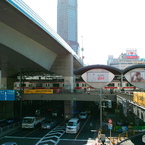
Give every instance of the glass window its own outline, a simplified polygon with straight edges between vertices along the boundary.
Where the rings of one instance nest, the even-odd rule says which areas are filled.
[[[59,87],[59,84],[58,83],[54,83],[53,86],[54,87]]]
[[[37,82],[36,87],[42,87],[42,83],[38,83]]]
[[[75,6],[75,4],[76,0],[69,0],[68,3],[70,5]]]
[[[110,83],[109,85],[108,83],[108,87],[114,87],[114,83]]]
[[[68,9],[68,40],[75,41],[76,41],[76,12],[74,10]]]

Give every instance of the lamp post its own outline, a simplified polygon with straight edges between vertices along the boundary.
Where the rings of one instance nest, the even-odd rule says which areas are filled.
[[[83,44],[83,36],[81,36],[82,38],[82,49],[81,47],[82,55],[82,61],[84,59],[83,52],[84,51]]]
[[[102,131],[102,88],[100,88],[100,128]]]

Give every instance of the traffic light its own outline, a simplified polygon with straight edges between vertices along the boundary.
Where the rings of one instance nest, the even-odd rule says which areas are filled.
[[[111,100],[107,100],[106,103],[106,107],[108,108],[112,108],[112,101]]]
[[[20,92],[18,89],[16,92],[15,90],[15,98],[16,100],[20,100],[21,99]]]

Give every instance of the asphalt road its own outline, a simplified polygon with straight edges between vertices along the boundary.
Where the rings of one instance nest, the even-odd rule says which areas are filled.
[[[20,129],[6,136],[0,138],[0,144],[4,143],[5,142],[12,141],[17,142],[18,145],[40,145],[44,144],[55,145],[53,144],[62,145],[67,145],[65,144],[74,145],[92,145],[92,144],[95,140],[97,136],[99,127],[99,119],[98,117],[90,116],[85,120],[81,120],[81,127],[77,134],[69,134],[65,133],[65,123],[62,123],[62,124],[55,127],[50,130],[43,130],[39,127],[38,127],[35,129]],[[144,145],[145,143],[142,142],[142,135],[144,134],[141,134],[131,139],[130,145]],[[109,134],[109,130],[105,133],[108,134]],[[124,142],[123,145],[127,145],[124,143],[128,143],[126,142]],[[129,145],[129,141],[128,144],[126,144]]]
[[[94,139],[96,135],[96,132],[91,132],[91,130],[95,130],[98,126],[99,127],[98,119],[93,117],[93,118],[89,116],[86,120],[81,120],[81,127],[78,133],[76,134],[66,134],[65,131],[65,123],[62,124],[57,126],[50,130],[44,130],[39,127],[38,127],[35,129],[21,129],[16,131],[16,132],[9,134],[6,136],[1,138],[0,140],[0,144],[2,144],[4,142],[13,141],[17,142],[18,145],[27,145],[25,144],[32,145],[40,145],[45,142],[53,145],[53,141],[59,145],[59,141],[61,144],[63,141],[67,141],[72,139],[73,140],[77,140],[78,144],[80,141],[80,143],[82,142],[83,144],[87,142],[88,139]]]

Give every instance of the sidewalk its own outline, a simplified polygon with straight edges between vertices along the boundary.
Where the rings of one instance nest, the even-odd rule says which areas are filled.
[[[124,140],[128,139],[128,136],[127,138],[125,133],[124,136],[125,137],[119,137],[120,132],[119,134],[118,132],[111,130],[111,131],[108,129],[104,130],[103,129],[103,134],[105,134],[106,138],[105,139],[105,143],[103,144],[108,145],[115,145],[119,143]],[[102,143],[97,137],[93,144],[94,145],[102,145]],[[128,143],[130,142],[130,141],[125,141],[129,144],[127,145],[133,145]],[[123,144],[121,145],[125,145],[127,144]]]

